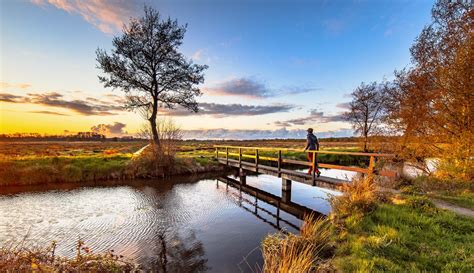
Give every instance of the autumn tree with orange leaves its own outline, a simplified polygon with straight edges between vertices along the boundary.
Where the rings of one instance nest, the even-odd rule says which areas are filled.
[[[411,48],[412,62],[412,67],[395,73],[396,78],[391,87],[387,89],[389,97],[386,102],[388,114],[387,122],[402,135],[403,149],[400,154],[414,156],[439,158],[439,173],[447,178],[474,179],[473,151],[474,137],[473,111],[474,97],[474,8],[466,1],[454,1],[440,0],[434,6],[432,12],[432,23],[424,28]]]

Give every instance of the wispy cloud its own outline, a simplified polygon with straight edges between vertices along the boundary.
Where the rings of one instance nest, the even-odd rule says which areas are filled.
[[[85,20],[96,27],[104,33],[112,33],[121,30],[124,22],[127,22],[130,17],[134,15],[139,6],[136,1],[124,0],[30,0],[33,4],[45,7],[45,6],[50,5],[63,10],[71,14],[78,14]]]
[[[15,84],[4,82],[0,82],[0,89],[4,89],[13,88],[26,89],[32,86],[30,85],[32,84],[24,83],[19,83]]]
[[[203,91],[205,94],[218,96],[237,96],[251,98],[265,98],[277,96],[282,95],[286,95],[304,93],[319,90],[318,88],[309,87],[293,86],[288,86],[282,87],[278,89],[272,89],[267,87],[265,83],[254,78],[248,77],[243,77],[234,79],[233,79],[220,83],[213,87],[203,88]]]
[[[344,29],[346,25],[346,21],[344,19],[332,18],[330,19],[324,20],[322,24],[326,29],[328,31],[331,33],[336,35],[341,33]]]
[[[203,53],[203,49],[199,49],[201,50],[198,50],[193,54],[191,58],[192,58],[192,60],[196,61],[200,61],[202,57]]]
[[[42,114],[55,115],[66,116],[70,116],[70,115],[58,112],[50,111],[28,111],[28,113]]]
[[[307,131],[302,129],[288,130],[285,128],[274,130],[256,130],[224,129],[220,128],[218,129],[209,129],[187,130],[183,131],[184,137],[186,139],[239,139],[243,140],[248,139],[305,139]],[[319,138],[336,137],[349,137],[353,135],[353,131],[349,129],[339,129],[339,130],[316,132]]]
[[[93,115],[105,116],[106,115],[115,115],[117,111],[121,111],[124,109],[118,104],[114,105],[107,101],[103,101],[96,99],[90,98],[87,100],[79,100],[75,99],[71,100],[65,98],[62,94],[55,92],[49,92],[45,93],[29,93],[25,96],[21,96],[7,93],[0,93],[0,101],[12,103],[28,103],[60,108],[71,110],[76,112],[79,114],[88,116]]]
[[[324,112],[313,109],[308,116],[300,118],[286,120],[284,121],[277,121],[274,123],[276,126],[283,127],[290,127],[296,125],[308,125],[318,123],[325,123],[334,122],[345,121],[345,120],[342,114],[336,115],[326,115]]]
[[[269,114],[283,112],[288,112],[296,106],[286,104],[264,105],[255,105],[229,104],[207,103],[200,103],[198,115],[209,115],[218,118],[226,117],[231,116],[252,116]],[[190,113],[188,110],[182,108],[174,109],[168,109],[164,108],[165,113],[171,116],[180,116],[195,115],[194,113]]]
[[[343,102],[345,103],[340,103],[336,104],[336,107],[347,110],[350,109],[350,102]]]

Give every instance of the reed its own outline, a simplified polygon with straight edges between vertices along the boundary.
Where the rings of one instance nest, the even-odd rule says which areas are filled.
[[[320,266],[327,266],[327,260],[332,250],[332,246],[330,242],[331,236],[331,229],[330,222],[325,218],[318,218],[313,215],[307,215],[305,219],[299,235],[278,233],[267,236],[262,243],[262,250],[264,261],[263,272],[280,272],[284,273],[309,272],[317,271]]]

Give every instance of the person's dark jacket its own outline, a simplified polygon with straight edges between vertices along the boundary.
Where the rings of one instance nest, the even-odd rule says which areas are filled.
[[[307,138],[307,144],[305,150],[319,150],[319,143],[317,137],[312,133],[308,133]]]

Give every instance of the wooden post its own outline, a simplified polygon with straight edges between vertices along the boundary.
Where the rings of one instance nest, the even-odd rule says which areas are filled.
[[[255,164],[256,172],[258,172],[258,166],[259,156],[259,152],[257,148],[255,151]]]
[[[242,166],[242,161],[241,163],[242,159],[242,148],[239,148],[239,168],[243,167]]]
[[[226,165],[229,165],[229,149],[230,148],[226,147]]]
[[[370,156],[369,166],[368,170],[369,168],[369,175],[372,175],[374,173],[375,165],[375,158],[374,156]]]
[[[281,177],[281,165],[282,161],[281,154],[281,150],[278,150],[278,177]]]
[[[280,217],[280,201],[277,201],[277,225],[278,229],[280,227],[279,223]]]
[[[291,183],[292,181],[290,179],[282,178],[282,191],[291,191]]]
[[[239,171],[239,177],[240,183],[241,185],[245,185],[246,183],[246,178],[247,174],[244,169],[240,168]]]
[[[312,183],[314,187],[316,184],[316,157],[317,153],[315,152],[313,152],[312,163]]]
[[[255,212],[257,215],[258,211],[257,212],[258,205],[258,192],[255,192]]]
[[[216,147],[216,158],[218,161],[219,158],[218,147]]]
[[[281,198],[284,203],[289,203],[291,200],[291,180],[283,178],[282,181],[282,185]]]

